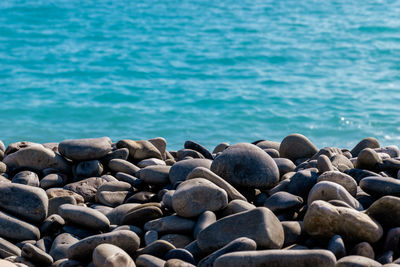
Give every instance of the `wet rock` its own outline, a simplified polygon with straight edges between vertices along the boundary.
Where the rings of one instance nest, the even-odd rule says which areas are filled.
[[[203,212],[208,210],[212,211],[216,211],[221,209],[225,207],[228,203],[228,199],[226,191],[217,186],[213,183],[205,179],[201,178],[194,178],[181,183],[177,189],[172,197],[172,205],[175,212],[179,215],[183,217],[193,217],[197,216]],[[193,201],[194,198],[197,201]]]
[[[188,160],[183,160],[176,163],[171,167],[169,174],[169,179],[172,184],[174,184],[180,181],[185,181],[188,174],[194,169],[198,167],[204,167],[208,169],[210,169],[212,161],[207,159],[186,159]]]
[[[295,161],[302,158],[310,158],[319,151],[317,149],[311,142],[311,141],[304,136],[300,134],[291,134],[283,139],[280,145],[279,152],[281,157],[291,159],[289,160]]]
[[[72,160],[77,161],[83,161],[99,159],[107,155],[111,150],[111,142],[110,138],[106,137],[100,138],[77,139],[73,140],[65,140],[60,143],[58,149],[61,155]]]
[[[109,229],[110,223],[107,217],[98,211],[87,207],[68,204],[64,204],[59,207],[59,215],[68,223],[76,224],[85,227],[89,228],[93,230],[100,230],[100,231]]]
[[[93,254],[93,260],[94,266],[99,267],[120,267],[118,266],[134,267],[136,266],[132,259],[125,251],[114,245],[108,244],[101,244],[94,249]]]

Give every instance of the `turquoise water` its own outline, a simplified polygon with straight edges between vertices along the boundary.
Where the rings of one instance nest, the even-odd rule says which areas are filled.
[[[384,144],[398,144],[400,139],[400,1],[291,1],[244,0],[240,1],[179,0],[159,1],[75,1],[7,1],[0,1],[0,138],[7,143],[20,140],[47,142],[79,137],[110,136],[114,141],[122,138],[145,139],[160,136],[166,137],[170,148],[182,148],[184,140],[193,139],[211,148],[224,140],[231,143],[261,139],[281,140],[284,136],[293,132],[303,133],[317,145],[353,146],[358,140],[373,135]]]

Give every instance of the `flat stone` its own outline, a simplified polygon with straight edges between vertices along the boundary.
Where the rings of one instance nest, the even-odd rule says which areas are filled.
[[[122,222],[124,224],[128,224],[142,227],[146,222],[156,219],[157,219],[163,216],[163,213],[160,208],[153,206],[146,206],[148,207],[143,207],[139,209],[135,210],[132,211],[126,214]]]
[[[225,207],[228,203],[228,199],[226,191],[217,186],[213,183],[203,178],[194,178],[181,183],[177,189],[172,197],[172,205],[175,212],[179,215],[183,217],[193,217],[197,216],[206,210],[215,211],[219,210]],[[193,201],[194,198],[197,201]]]
[[[120,172],[125,173],[130,175],[134,175],[141,169],[132,163],[126,160],[120,159],[113,159],[109,161],[108,166],[113,172]]]
[[[144,159],[151,158],[163,159],[162,158],[162,156],[160,152],[151,142],[144,140],[135,141],[126,139],[127,140],[121,140],[117,142],[117,148],[127,148],[129,151],[129,158],[131,161],[138,162]]]
[[[88,178],[77,182],[68,184],[64,186],[64,189],[72,191],[82,196],[83,197],[85,202],[94,202],[96,194],[97,191],[100,186],[107,182],[105,179],[101,178],[91,177],[93,178]]]
[[[66,189],[60,188],[50,188],[46,190],[46,193],[49,199],[51,199],[57,197],[66,196],[70,196],[74,198],[78,204],[83,204],[84,202],[84,198],[80,195],[72,191]]]
[[[135,207],[140,206],[140,204],[136,203],[127,203],[116,207],[106,215],[108,219],[109,219],[111,224],[121,225],[124,217],[128,213]]]
[[[22,247],[22,254],[21,252],[22,257],[26,258],[27,259],[31,262],[36,264],[40,266],[48,266],[52,265],[53,261],[53,258],[48,254],[44,251],[37,247],[31,244],[27,243]]]
[[[325,250],[279,250],[274,249],[270,250],[246,251],[228,253],[217,258],[213,266],[216,267],[245,266],[251,267],[270,266],[279,266],[283,267],[298,266],[331,267],[335,267],[336,259],[332,252]]]
[[[45,148],[41,145],[33,145],[23,148],[22,148],[15,152],[6,156],[3,161],[10,169],[27,168],[35,170],[42,170],[48,168],[53,168],[58,170],[64,173],[70,173],[70,166],[64,158],[50,149]]]
[[[339,171],[326,171],[318,177],[317,181],[319,182],[324,181],[328,181],[333,182],[339,184],[345,188],[353,197],[355,197],[357,193],[357,183],[354,178],[353,178],[349,175],[346,174]]]
[[[171,250],[176,248],[174,245],[169,242],[165,240],[158,240],[156,241],[151,243],[145,247],[143,248],[138,249],[135,254],[137,255],[135,256],[145,255],[145,254],[154,256],[159,258],[163,258],[166,253]]]
[[[265,189],[271,188],[279,182],[279,170],[274,160],[260,148],[254,145],[246,143],[240,143],[229,147],[225,150],[217,157],[213,160],[211,167],[211,171],[224,179],[233,186],[238,186]]]
[[[305,229],[310,236],[318,236],[331,237],[337,234],[342,236],[345,240],[356,241],[367,241],[373,243],[379,240],[383,234],[383,230],[380,224],[365,214],[353,209],[341,207],[336,207],[322,200],[315,200],[309,206],[303,220]]]
[[[0,211],[0,237],[4,238],[18,241],[27,240],[38,240],[40,236],[40,232],[38,228],[31,224],[21,220],[11,215],[4,212]]]
[[[336,266],[337,267],[361,267],[365,266],[372,267],[376,267],[383,266],[378,262],[373,260],[366,257],[351,255],[353,256],[348,256],[344,257],[337,261]]]
[[[379,148],[380,146],[379,142],[374,138],[373,137],[369,137],[360,141],[351,151],[351,153],[353,157],[357,157],[362,150],[366,148],[370,148],[372,149]]]
[[[93,230],[108,230],[110,223],[107,217],[100,212],[91,208],[80,206],[68,204],[64,204],[59,207],[59,211],[58,213],[66,222],[78,225],[89,228]]]
[[[263,207],[262,207],[254,209],[225,217],[220,219],[203,230],[199,233],[197,238],[199,247],[204,251],[214,251],[224,246],[239,237],[247,237],[254,240],[259,248],[269,248],[267,249],[281,248],[284,241],[284,232],[281,224],[275,215],[268,209]]]
[[[73,140],[65,140],[60,143],[58,147],[60,154],[69,159],[76,161],[82,161],[99,159],[105,156],[112,150],[111,146],[111,142],[110,138],[106,137],[102,137],[100,138],[77,139]]]
[[[108,244],[101,244],[94,249],[93,254],[93,262],[94,266],[99,267],[117,267],[121,266],[130,267],[135,267],[136,265],[132,259],[125,251],[114,245]]]
[[[303,204],[303,200],[300,196],[296,196],[287,192],[282,191],[272,194],[269,198],[264,201],[263,206],[269,208],[272,212],[277,213],[288,210],[298,210]]]
[[[379,222],[383,227],[387,228],[391,228],[400,226],[400,198],[392,196],[384,196],[377,200],[364,212]]]
[[[395,196],[400,197],[400,180],[389,177],[385,177],[373,176],[371,177],[367,177],[362,179],[359,184],[362,190],[375,197],[381,197],[387,195]]]
[[[66,179],[64,179],[64,177],[62,175],[54,173],[51,173],[42,178],[39,185],[44,190],[55,187],[62,187],[64,184]]]
[[[0,257],[2,258],[6,258],[12,256],[21,256],[21,249],[12,243],[0,237]]]
[[[312,144],[310,140],[306,137],[300,134],[292,134],[285,137],[282,141],[280,145],[279,151],[281,158],[287,158],[293,161],[303,158],[310,158],[318,152],[317,148]]]
[[[208,169],[210,169],[212,161],[208,159],[186,159],[188,160],[183,160],[176,163],[171,167],[169,174],[169,179],[172,185],[180,181],[185,181],[187,177],[188,174],[194,169],[198,167],[204,167]]]
[[[91,236],[81,240],[69,247],[67,254],[70,259],[80,260],[84,260],[91,259],[93,250],[99,245],[106,243],[114,245],[122,249],[126,252],[131,255],[139,248],[140,244],[140,239],[134,232],[127,230],[121,230],[119,231],[115,231],[108,233]]]
[[[27,185],[18,184],[10,183],[0,183],[0,207],[10,213],[16,216],[34,223],[40,223],[47,217],[48,207],[48,198],[45,191],[40,188]]]
[[[144,230],[147,231],[152,230],[156,231],[161,234],[174,233],[188,234],[192,233],[196,223],[195,221],[175,215],[169,215],[171,216],[167,216],[149,221],[144,224]]]
[[[165,185],[169,183],[169,172],[171,168],[171,166],[154,165],[153,166],[149,166],[142,169],[138,171],[137,176],[146,183],[148,184],[161,185]]]
[[[34,172],[30,171],[20,171],[22,172],[18,172],[14,177],[13,176],[12,183],[25,184],[23,185],[35,186],[35,187],[39,186],[39,179],[38,175]]]

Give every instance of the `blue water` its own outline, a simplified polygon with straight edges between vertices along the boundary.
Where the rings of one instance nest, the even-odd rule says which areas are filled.
[[[308,136],[317,146],[334,145],[349,148],[364,137],[374,136],[383,144],[399,144],[400,137],[400,1],[336,1],[288,0],[282,1],[252,0],[231,1],[189,0],[148,1],[96,0],[14,1],[6,0],[0,2],[0,137],[5,143],[22,140],[41,142],[58,141],[68,138],[110,136],[114,141],[122,138],[145,139],[161,136],[167,138],[169,149],[182,148],[184,140],[193,139],[211,148],[224,140],[231,143],[261,139],[280,140],[289,133],[298,132]]]

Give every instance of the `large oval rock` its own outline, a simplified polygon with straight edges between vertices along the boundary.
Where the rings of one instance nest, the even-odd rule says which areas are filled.
[[[235,186],[240,186],[254,188],[266,189],[271,188],[279,182],[279,170],[274,160],[260,148],[254,145],[246,143],[240,143],[229,147],[222,152],[212,163],[211,170],[231,184]]]
[[[169,179],[172,184],[174,184],[180,181],[185,181],[187,177],[188,174],[194,169],[198,167],[204,167],[208,169],[210,169],[212,161],[208,159],[186,159],[188,160],[183,160],[176,163],[171,167],[169,174]]]
[[[306,267],[310,266],[317,267],[335,267],[336,259],[333,253],[327,250],[274,250],[245,251],[228,253],[216,259],[213,266],[216,267],[244,266],[253,267],[260,267],[264,266],[273,267],[289,267],[293,266],[300,267]]]
[[[345,240],[358,241],[365,241],[373,243],[379,240],[383,234],[383,230],[380,224],[365,214],[350,208],[338,207],[332,205],[322,200],[316,200],[309,206],[303,221],[305,229],[310,236],[316,236],[331,237],[337,234],[342,236]]]
[[[389,195],[400,197],[400,180],[389,177],[385,177],[374,176],[370,177],[367,177],[362,179],[359,184],[362,190],[373,196],[378,197]]]
[[[27,220],[36,223],[40,223],[47,217],[48,207],[49,202],[46,193],[43,189],[36,187],[26,185],[10,183],[0,183],[0,207],[3,209],[16,216]]]
[[[205,179],[201,178],[196,178],[194,179],[188,180],[180,184],[172,197],[172,205],[175,212],[179,215],[183,217],[194,217],[199,215],[203,212],[208,210],[212,211],[216,211],[221,209],[228,205],[228,199],[226,191],[217,186],[213,183]]]
[[[93,260],[94,266],[99,267],[117,267],[121,266],[130,267],[134,267],[136,266],[133,261],[131,257],[123,250],[115,245],[107,244],[101,244],[94,249],[93,254]]]
[[[197,239],[198,244],[201,250],[211,252],[223,247],[230,242],[240,237],[247,237],[254,240],[259,248],[264,248],[268,249],[281,248],[284,241],[284,232],[281,224],[275,215],[268,209],[263,207],[262,207],[254,209],[225,217],[212,224],[200,232]]]
[[[64,158],[58,154],[51,150],[46,148],[41,145],[33,145],[23,148],[22,148],[15,152],[6,156],[3,161],[10,169],[24,168],[28,168],[36,170],[42,170],[48,168],[53,168],[65,173],[69,173],[71,169],[70,166]]]
[[[306,137],[300,134],[292,134],[285,137],[282,141],[279,149],[280,157],[284,158],[288,158],[294,162],[298,159],[305,158],[310,158],[318,152],[317,148],[312,144],[310,140]]]
[[[35,240],[39,239],[40,235],[39,229],[35,226],[19,219],[11,215],[4,212],[0,211],[0,237],[4,238],[18,241],[29,240]]]
[[[111,151],[111,142],[110,138],[106,137],[102,137],[100,138],[89,138],[85,139],[65,140],[59,144],[58,149],[61,155],[72,160],[78,161],[82,161],[99,159],[105,156],[109,152]]]
[[[140,239],[134,232],[127,230],[120,230],[108,233],[91,236],[83,239],[69,247],[67,254],[69,259],[83,260],[83,261],[91,259],[93,250],[99,245],[106,243],[114,245],[122,249],[126,252],[131,255],[139,248],[140,243]]]
[[[93,230],[108,230],[109,226],[110,226],[110,222],[107,217],[100,212],[94,209],[86,207],[69,204],[64,204],[59,207],[58,214],[66,221],[70,223],[78,225],[89,228]]]

